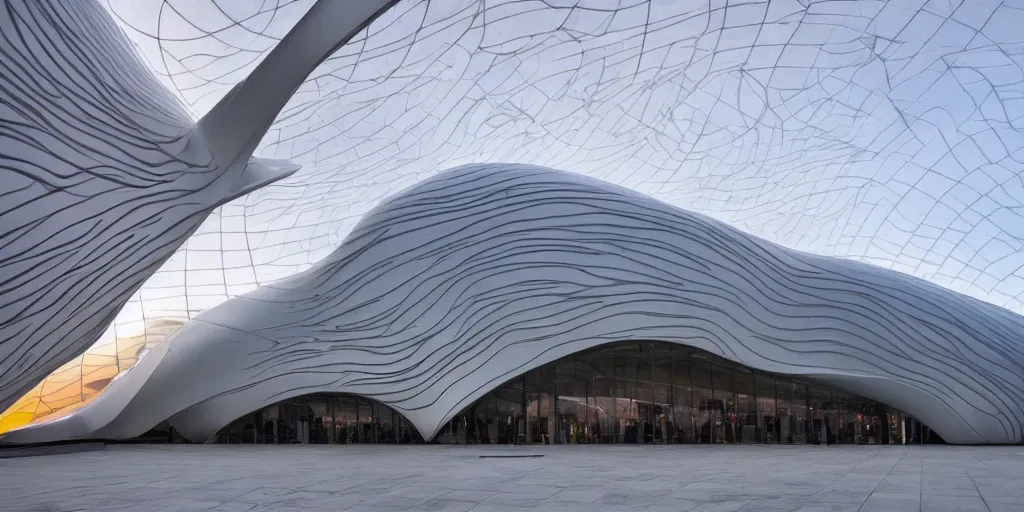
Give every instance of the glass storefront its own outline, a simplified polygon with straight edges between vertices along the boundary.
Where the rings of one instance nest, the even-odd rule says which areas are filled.
[[[892,408],[821,384],[753,370],[699,350],[661,342],[620,342],[570,356],[528,372],[502,385],[462,413],[442,434],[472,443],[655,444],[899,444],[935,441],[935,436],[916,420]]]
[[[404,417],[382,404],[357,397],[336,395],[331,396],[311,395],[283,401],[238,419],[219,432],[217,438],[219,443],[272,444],[387,444],[422,443],[423,439]]]
[[[575,354],[530,371],[498,387],[447,423],[433,441],[442,443],[525,444],[897,444],[936,442],[938,437],[914,419],[885,405],[823,385],[753,370],[700,350],[659,342],[622,342]],[[379,403],[349,396],[307,396],[281,402],[235,421],[219,433],[219,443],[409,443],[424,442],[414,428],[399,414]]]

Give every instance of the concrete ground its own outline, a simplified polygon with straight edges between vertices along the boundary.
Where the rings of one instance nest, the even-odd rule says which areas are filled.
[[[0,460],[0,510],[21,511],[343,511],[419,511],[472,512],[537,510],[572,511],[1024,511],[1024,447],[880,446],[543,446],[537,447],[365,446],[120,445],[95,452]],[[542,458],[500,459],[479,455],[542,454]]]

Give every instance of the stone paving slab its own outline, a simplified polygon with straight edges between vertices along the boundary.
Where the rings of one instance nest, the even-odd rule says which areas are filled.
[[[104,451],[0,460],[0,511],[25,512],[144,511],[148,512],[211,511],[223,512],[362,511],[484,512],[489,511],[734,511],[789,512],[952,511],[1024,512],[1024,447],[886,446],[550,446],[528,447],[486,446],[261,445],[111,445]],[[544,454],[543,458],[479,458],[487,454]]]

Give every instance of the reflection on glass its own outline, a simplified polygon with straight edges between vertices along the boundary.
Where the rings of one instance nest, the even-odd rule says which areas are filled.
[[[373,401],[353,396],[342,396],[310,395],[286,400],[244,416],[228,425],[217,434],[217,441],[222,443],[265,444],[404,444],[422,442],[422,438],[404,417],[388,407]]]
[[[572,355],[527,372],[496,388],[443,425],[434,441],[441,443],[478,444],[719,444],[747,443],[774,444],[897,444],[928,442],[935,435],[914,419],[884,405],[819,384],[752,370],[701,350],[657,342],[623,342]],[[422,442],[422,438],[402,415],[379,403],[357,397],[316,395],[290,399],[245,416],[226,427],[217,438],[222,442],[251,443],[283,443],[388,444]],[[48,383],[59,388],[59,379]]]
[[[673,385],[671,394],[674,429],[674,435],[670,436],[670,442],[679,444],[688,443],[696,443],[695,421],[696,411],[696,405],[692,383],[691,365],[687,356],[689,352],[673,346],[672,355],[672,379]]]
[[[758,442],[766,444],[776,444],[780,442],[779,433],[780,428],[777,409],[776,379],[773,375],[759,374],[754,375],[757,401],[758,429]]]
[[[529,437],[517,436],[529,443],[589,444],[593,443],[646,444],[722,444],[745,443],[780,444],[876,444],[922,442],[924,426],[883,405],[821,385],[784,376],[755,371],[700,350],[659,342],[620,342],[567,357],[534,370],[503,385],[469,408],[482,424],[506,425],[509,412],[527,408]],[[466,443],[505,443],[499,427],[497,436],[491,433],[468,438]],[[558,399],[548,403],[546,389]]]

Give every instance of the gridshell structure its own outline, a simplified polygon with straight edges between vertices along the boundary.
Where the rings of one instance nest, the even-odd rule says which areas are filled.
[[[137,355],[169,350],[188,333],[160,340],[204,311],[217,318],[251,292],[258,296],[324,267],[348,246],[354,227],[384,201],[454,166],[503,162],[563,170],[631,191],[674,211],[695,212],[760,239],[811,255],[865,263],[865,276],[886,268],[892,281],[916,278],[963,309],[981,308],[977,321],[1015,322],[1022,309],[1021,122],[1020,8],[1011,2],[837,1],[469,1],[333,2],[338,17],[309,16],[326,2],[111,1],[104,5],[83,4],[83,14],[17,1],[5,27],[32,22],[71,34],[104,23],[112,35],[122,30],[141,59],[127,51],[105,58],[137,63],[130,74],[150,81],[146,91],[167,90],[168,133],[180,133],[218,116],[275,56],[287,54],[281,42],[310,33],[302,24],[345,19],[353,29],[337,33],[344,46],[329,44],[278,109],[254,151],[290,177],[211,196],[190,218],[198,218],[128,283],[123,283],[79,340],[34,359],[19,356],[19,347],[40,342],[25,334],[11,294],[0,321],[3,361],[30,360],[13,386],[8,366],[2,366],[7,410],[0,418],[0,430],[37,422],[77,414],[115,377],[132,375]],[[1019,342],[1010,329],[1001,334],[956,334],[952,339],[977,351],[996,350],[1004,367],[979,370],[1001,383],[979,393],[996,403],[983,414],[1001,419],[961,431],[930,424],[952,442],[1019,442]],[[26,260],[8,244],[0,257],[0,275],[15,286]],[[1,196],[8,215],[30,225],[16,194]],[[8,136],[1,153],[12,179],[32,181],[10,171],[15,137]],[[0,116],[8,132],[19,133],[18,112]],[[891,336],[923,345],[936,339],[903,333]],[[205,408],[197,401],[155,421]],[[96,91],[106,104],[131,105],[103,90]],[[21,97],[23,89],[0,83],[5,98]],[[445,415],[433,413],[419,424],[427,428]],[[441,396],[453,408],[466,397]],[[27,229],[4,221],[4,232]],[[970,365],[962,353],[953,365]]]

